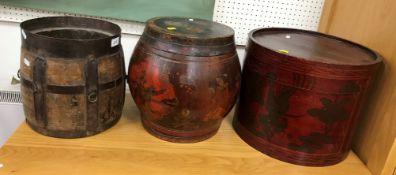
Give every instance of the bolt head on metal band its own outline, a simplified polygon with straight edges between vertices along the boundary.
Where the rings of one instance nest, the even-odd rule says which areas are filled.
[[[92,103],[93,103],[97,102],[98,96],[97,98],[97,93],[95,92],[90,92],[87,97],[88,101]]]

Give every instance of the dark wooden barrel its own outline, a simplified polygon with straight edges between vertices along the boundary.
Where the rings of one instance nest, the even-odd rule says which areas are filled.
[[[206,20],[171,17],[158,17],[147,21],[146,28],[137,45],[132,56],[129,67],[129,84],[132,95],[140,111],[143,125],[148,132],[161,139],[173,142],[196,142],[204,140],[215,134],[219,128],[222,120],[231,109],[235,102],[240,85],[240,66],[234,42],[234,33],[232,29],[224,25]]]
[[[234,128],[243,140],[256,149],[272,157],[295,164],[311,166],[323,166],[335,164],[343,160],[349,152],[354,129],[361,114],[361,109],[374,78],[382,62],[381,57],[374,52],[360,45],[333,36],[302,30],[278,28],[252,30],[249,35],[246,57],[244,64],[240,98],[233,123]]]
[[[47,17],[29,20],[21,23],[22,43],[20,62],[21,90],[23,106],[28,125],[34,130],[44,135],[55,137],[68,138],[84,137],[96,134],[105,130],[116,124],[121,115],[125,94],[125,73],[123,53],[120,43],[120,28],[112,23],[100,20],[75,17]]]

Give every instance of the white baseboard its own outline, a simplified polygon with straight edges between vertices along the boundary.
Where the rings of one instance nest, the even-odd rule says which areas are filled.
[[[11,76],[10,79],[0,79],[0,91],[20,91],[20,84],[12,85],[11,84]]]

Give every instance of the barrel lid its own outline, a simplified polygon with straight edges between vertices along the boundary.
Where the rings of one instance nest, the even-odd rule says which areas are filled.
[[[144,34],[151,36],[162,41],[180,44],[185,45],[225,45],[229,44],[234,43],[234,33],[233,29],[225,25],[218,23],[212,21],[194,18],[172,17],[158,17],[150,19],[147,23]]]
[[[295,29],[281,28],[267,28],[265,29],[257,29],[252,31],[249,36],[252,41],[261,46],[279,53],[311,61],[331,64],[344,65],[366,65],[375,63],[381,61],[373,51],[360,45],[337,37],[315,32]]]

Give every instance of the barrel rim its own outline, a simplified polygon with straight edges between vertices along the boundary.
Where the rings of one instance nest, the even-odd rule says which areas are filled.
[[[302,61],[313,64],[323,65],[346,66],[348,67],[353,66],[366,66],[378,64],[382,62],[383,60],[382,56],[378,53],[367,47],[349,40],[332,35],[327,34],[319,32],[307,30],[291,28],[275,27],[272,27],[268,28],[258,28],[250,31],[248,35],[249,41],[254,44],[264,49],[272,52],[277,55],[291,59]],[[257,32],[261,32],[264,31],[289,31],[296,32],[305,33],[318,36],[336,40],[341,41],[341,42],[353,45],[361,49],[371,56],[373,57],[373,61],[372,61],[368,63],[341,63],[322,61],[316,61],[314,60],[282,53],[264,46],[257,41],[254,36]]]
[[[27,20],[23,21],[20,25],[20,27],[23,31],[25,35],[28,34],[35,37],[45,39],[60,41],[71,42],[94,42],[104,40],[108,40],[120,35],[121,35],[121,28],[116,24],[109,21],[92,18],[85,17],[67,16],[50,16],[46,17],[41,17]],[[47,20],[51,21],[62,20],[86,20],[88,21],[101,23],[110,27],[108,28],[100,28],[100,30],[102,30],[107,33],[112,34],[105,37],[89,39],[76,39],[64,38],[52,37],[35,33],[30,30],[29,27],[33,27],[36,25],[40,25],[40,22],[47,21]],[[81,26],[82,29],[88,29],[91,27],[87,26]]]

